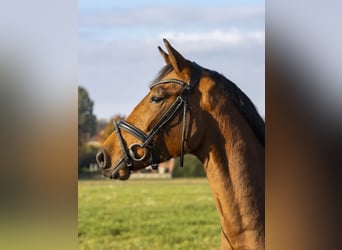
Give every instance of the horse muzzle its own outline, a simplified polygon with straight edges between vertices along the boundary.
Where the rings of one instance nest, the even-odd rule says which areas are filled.
[[[114,168],[110,173],[109,177],[112,179],[126,180],[130,177],[131,171],[131,170],[126,164],[124,161],[120,161]]]
[[[115,179],[126,180],[129,178],[131,170],[130,171],[130,166],[127,166],[127,162],[123,159],[119,160],[118,162],[113,165],[111,165],[111,160],[109,156],[104,149],[100,149],[96,156],[96,160],[98,164],[98,166],[101,168],[103,176],[110,177],[111,179]]]

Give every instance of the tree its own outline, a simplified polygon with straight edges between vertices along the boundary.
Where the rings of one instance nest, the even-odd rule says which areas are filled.
[[[99,130],[97,136],[98,139],[100,143],[104,143],[105,140],[112,134],[114,130],[114,126],[113,124],[115,120],[118,121],[124,119],[125,117],[121,115],[115,115],[107,122],[101,121],[104,123],[101,125],[101,129],[97,129]],[[100,126],[97,127],[100,128]]]
[[[86,165],[85,160],[89,158],[89,150],[87,147],[86,143],[96,132],[97,122],[96,117],[93,113],[93,102],[90,98],[85,88],[79,86],[78,89],[78,164],[79,169],[85,165]],[[91,155],[93,155],[94,150],[91,150]],[[95,161],[95,157],[94,158]]]
[[[93,113],[93,102],[90,98],[86,89],[80,86],[78,88],[78,137],[79,135],[78,141],[79,145],[83,145],[87,140],[96,133],[96,128],[97,124],[96,121],[96,117]]]
[[[180,161],[179,157],[176,158],[173,173],[172,171],[172,176],[175,178],[179,178],[200,177],[205,177],[206,175],[203,165],[196,156],[195,156],[191,154],[185,154],[184,159],[184,166],[180,168]]]

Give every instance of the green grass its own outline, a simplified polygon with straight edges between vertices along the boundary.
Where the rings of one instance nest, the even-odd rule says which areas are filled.
[[[111,249],[126,250],[130,249],[163,250],[192,249],[201,250],[219,249],[220,241],[220,229],[219,220],[209,186],[206,179],[188,179],[172,180],[129,180],[125,182],[109,180],[79,181],[78,186],[78,225],[79,249]]]

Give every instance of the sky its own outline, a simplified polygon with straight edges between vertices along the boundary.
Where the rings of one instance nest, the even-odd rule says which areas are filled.
[[[94,103],[93,113],[100,119],[108,119],[117,114],[128,115],[138,103],[148,92],[148,84],[165,64],[156,47],[163,46],[162,38],[166,38],[185,58],[193,61],[206,68],[217,71],[238,85],[250,98],[257,108],[261,116],[265,117],[265,2],[254,0],[233,1],[205,0],[187,1],[181,0],[166,1],[154,0],[110,1],[101,0],[99,1],[82,0],[78,1],[78,52],[79,70],[78,75],[79,85],[85,87]]]

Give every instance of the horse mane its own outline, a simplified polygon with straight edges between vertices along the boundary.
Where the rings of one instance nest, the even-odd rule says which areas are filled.
[[[238,109],[249,125],[262,145],[265,146],[265,125],[264,121],[259,114],[255,106],[245,93],[241,91],[239,87],[231,81],[221,74],[215,71],[205,70],[208,77],[212,79],[215,83],[220,84],[223,88],[223,92],[225,96],[229,97],[237,109]]]
[[[218,72],[210,70],[203,68],[204,69],[203,73],[207,75],[210,78],[216,83],[222,85],[224,95],[230,99],[245,119],[256,136],[260,142],[264,146],[265,144],[265,125],[264,121],[261,117],[257,111],[255,106],[245,93],[242,92],[238,86]],[[173,69],[172,64],[167,64],[160,70],[149,86],[151,86],[155,83],[161,80],[166,74],[170,73]]]

